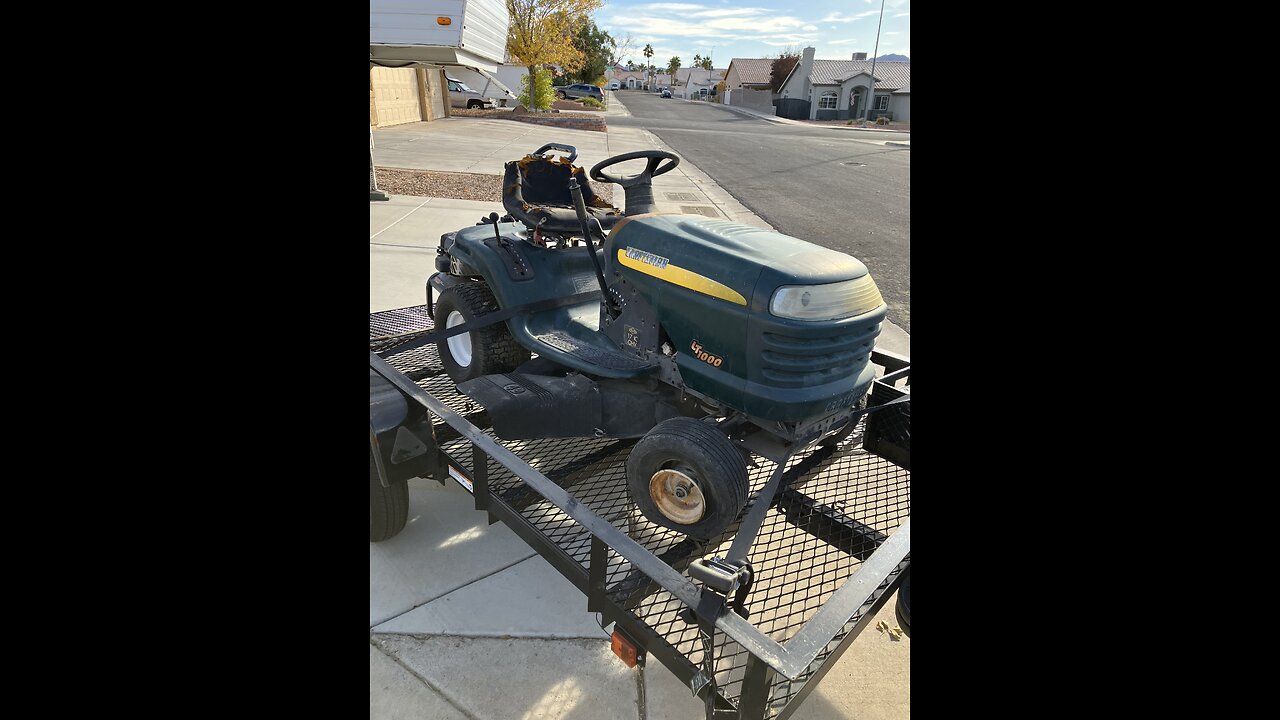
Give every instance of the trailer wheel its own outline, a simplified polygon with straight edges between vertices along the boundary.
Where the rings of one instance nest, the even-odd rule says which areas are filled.
[[[407,523],[409,499],[407,481],[403,479],[392,483],[390,487],[383,487],[380,481],[372,447],[370,450],[370,542],[379,542],[389,539],[399,533]]]
[[[907,636],[911,637],[910,624],[910,571],[909,567],[905,574],[902,582],[898,590],[895,611],[897,622]]]
[[[530,359],[530,352],[516,342],[503,322],[436,342],[445,371],[456,384],[485,375],[510,372]],[[453,327],[499,310],[498,303],[486,285],[476,282],[462,282],[449,287],[441,293],[435,307],[435,325],[439,328]]]
[[[633,501],[652,523],[704,540],[715,537],[738,517],[746,503],[749,488],[745,459],[741,451],[718,429],[693,418],[677,417],[659,423],[634,446],[627,461],[627,479]]]

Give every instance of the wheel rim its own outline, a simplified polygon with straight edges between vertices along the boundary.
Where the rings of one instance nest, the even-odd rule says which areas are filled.
[[[697,484],[689,475],[674,469],[662,469],[652,475],[649,486],[651,498],[662,515],[675,523],[687,525],[697,522],[705,515],[706,505],[705,498]]]
[[[472,346],[470,333],[463,333],[447,339],[447,344],[454,361],[461,367],[469,367],[472,357]],[[465,321],[460,312],[454,310],[449,313],[446,320],[446,328],[452,328],[461,324]]]

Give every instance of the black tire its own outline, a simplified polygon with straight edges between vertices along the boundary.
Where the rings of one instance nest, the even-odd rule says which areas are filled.
[[[437,341],[437,348],[446,372],[456,384],[485,375],[510,372],[530,359],[530,352],[515,341],[504,323],[498,323],[457,337],[469,336],[471,357],[465,365],[450,351],[450,338]],[[450,314],[456,311],[465,323],[500,309],[498,303],[486,285],[476,282],[464,282],[451,286],[442,292],[435,306],[435,323],[437,328],[446,328]]]
[[[467,102],[467,109],[483,109],[483,101],[472,100]]]
[[[719,429],[693,418],[677,417],[659,423],[634,446],[627,461],[627,479],[633,501],[650,521],[662,527],[682,532],[696,539],[707,540],[717,535],[737,518],[746,504],[749,489],[745,458],[743,454]],[[658,470],[673,469],[693,479],[703,497],[703,514],[700,520],[685,525],[675,521],[662,514],[650,492],[650,482]]]
[[[911,636],[910,625],[910,569],[908,569],[900,586],[898,591],[895,612],[898,625],[909,638]]]
[[[372,447],[370,449],[370,542],[379,542],[389,539],[399,533],[404,527],[407,521],[409,500],[407,480],[392,482],[389,488],[381,485]]]
[[[848,422],[842,429],[822,440],[819,444],[820,447],[831,447],[845,440],[854,430],[865,415],[862,415]],[[867,406],[870,389],[866,392],[854,406],[855,411],[865,409]]]
[[[567,99],[567,95],[564,92],[560,91],[556,91],[555,94],[556,98],[561,99]]]

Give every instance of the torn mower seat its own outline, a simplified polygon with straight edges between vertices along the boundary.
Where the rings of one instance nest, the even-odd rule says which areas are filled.
[[[530,154],[519,160],[506,163],[506,170],[503,185],[503,205],[511,215],[531,228],[540,227],[543,232],[580,234],[580,227],[568,187],[570,178],[576,176],[582,191],[584,203],[588,214],[597,219],[606,231],[623,218],[622,213],[594,193],[583,169],[559,158]]]

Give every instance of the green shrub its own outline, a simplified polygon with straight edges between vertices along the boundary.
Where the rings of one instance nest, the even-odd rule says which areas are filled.
[[[588,98],[582,98],[581,103],[586,106],[596,108],[605,108],[604,104],[594,98]]]
[[[550,70],[545,68],[537,70],[534,87],[534,96],[531,103],[529,88],[530,75],[526,75],[521,78],[521,91],[518,97],[518,102],[528,108],[542,110],[550,109],[554,98],[552,86],[552,74]]]

